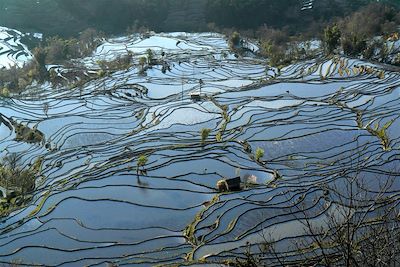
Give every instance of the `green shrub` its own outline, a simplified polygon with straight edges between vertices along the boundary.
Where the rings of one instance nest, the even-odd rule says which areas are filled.
[[[229,44],[232,48],[240,46],[241,42],[241,38],[239,33],[235,31],[235,32],[232,33],[229,39]]]
[[[202,128],[200,132],[201,136],[201,142],[203,145],[211,132],[211,129],[205,128],[203,128],[203,130]]]
[[[265,152],[262,148],[258,147],[256,150],[255,155],[255,159],[256,161],[260,161],[260,159],[264,156]]]
[[[154,65],[155,57],[154,59],[154,54],[153,50],[149,49],[147,49],[146,52],[147,57],[147,61],[150,66],[153,65]]]
[[[338,25],[334,24],[334,25],[326,27],[324,31],[324,42],[326,49],[329,54],[333,52],[339,45],[340,43],[341,34],[341,30],[339,29]]]
[[[137,160],[137,171],[138,173],[140,168],[144,168],[145,164],[146,165],[148,161],[148,157],[145,155],[140,155]]]
[[[10,96],[10,92],[8,88],[4,87],[1,91],[1,95],[2,97],[6,97],[6,98]]]
[[[287,47],[285,46],[281,46],[277,45],[270,41],[263,41],[261,45],[261,54],[266,57],[267,57],[268,63],[271,66],[280,67],[278,66],[284,65],[289,62],[291,61],[286,55],[286,51]]]
[[[222,138],[222,134],[223,133],[219,132],[216,134],[216,140],[217,142],[221,142],[223,139]]]
[[[400,66],[400,53],[398,54],[397,54],[394,60],[394,64]]]
[[[25,194],[33,191],[35,186],[35,178],[40,169],[41,168],[36,166],[41,165],[41,161],[39,160],[35,162],[31,168],[22,168],[19,163],[19,156],[15,153],[11,153],[3,158],[0,164],[0,185],[8,190],[10,189],[15,190],[20,194],[24,195]]]
[[[366,39],[362,37],[355,34],[353,34],[349,36],[345,36],[341,41],[342,48],[345,54],[351,56],[355,56],[359,55],[367,48],[367,44]]]
[[[119,70],[128,69],[131,65],[132,61],[132,57],[131,54],[127,54],[125,55],[120,55],[110,61],[102,60],[97,61],[97,63],[101,69],[101,70],[105,71],[108,70],[115,71]]]
[[[146,63],[147,59],[146,57],[140,57],[139,60],[139,65],[140,65],[143,70]]]

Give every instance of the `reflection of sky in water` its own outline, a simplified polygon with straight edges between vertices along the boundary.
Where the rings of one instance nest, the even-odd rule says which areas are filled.
[[[216,55],[227,49],[226,40],[218,34],[158,34],[144,40],[122,37],[107,41],[86,62],[126,52],[126,48],[140,54],[150,47],[156,51],[167,50],[173,67],[164,75],[158,66],[148,71],[147,76],[137,75],[135,68],[115,73],[101,80],[94,80],[81,89],[54,89],[44,86],[43,95],[2,102],[1,113],[6,117],[35,126],[44,133],[52,149],[48,150],[39,145],[16,143],[7,127],[0,125],[1,148],[24,152],[24,160],[29,163],[38,155],[45,155],[44,173],[46,177],[30,205],[7,218],[1,227],[11,226],[6,234],[0,234],[0,258],[6,262],[15,258],[37,263],[38,255],[43,264],[88,265],[120,260],[124,258],[138,262],[149,259],[161,260],[170,257],[172,262],[183,263],[182,257],[195,249],[183,239],[183,231],[216,194],[214,188],[217,180],[239,176],[244,180],[250,176],[254,185],[240,192],[222,195],[200,218],[194,237],[206,242],[198,244],[194,257],[198,258],[261,240],[260,234],[270,234],[277,239],[302,234],[302,223],[293,216],[288,208],[294,201],[304,200],[304,204],[310,206],[318,199],[337,219],[339,207],[319,198],[323,191],[319,187],[333,180],[344,170],[352,170],[356,149],[360,150],[362,161],[385,167],[385,158],[397,157],[398,149],[394,146],[392,151],[382,151],[380,140],[357,126],[352,108],[366,109],[365,123],[376,118],[381,124],[398,116],[399,75],[391,72],[383,82],[373,77],[359,77],[350,72],[351,80],[337,75],[329,59],[312,69],[310,62],[282,69],[282,76],[267,82],[265,59],[250,58],[218,60]],[[188,93],[198,90],[200,77],[205,84],[202,89],[208,98],[195,103],[190,100]],[[137,158],[141,155],[148,155],[147,174],[137,172]],[[388,131],[393,143],[397,146],[400,133],[397,120]],[[254,152],[258,146],[265,150],[262,162],[254,162]],[[212,130],[205,144],[201,144],[200,131],[204,127]],[[148,89],[148,94],[142,97],[134,89],[139,84]],[[297,78],[303,68],[312,70],[305,79]],[[328,213],[323,213],[311,222],[319,225]],[[320,71],[335,79],[320,81]],[[348,107],[336,105],[334,99],[347,103]],[[217,134],[224,127],[221,141],[216,140]],[[344,63],[351,65],[360,61],[349,60]],[[388,90],[389,85],[398,89]],[[45,102],[49,110],[44,111]]]
[[[26,45],[22,44],[21,41],[22,33],[4,27],[0,27],[0,68],[3,67],[9,68],[7,67],[15,65],[21,66],[30,59],[32,58],[31,54]]]

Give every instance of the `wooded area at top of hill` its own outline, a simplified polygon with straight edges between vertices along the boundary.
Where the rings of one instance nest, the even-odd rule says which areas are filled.
[[[57,35],[68,36],[75,35],[87,28],[92,28],[112,34],[119,34],[124,32],[128,29],[135,31],[146,28],[157,31],[203,31],[212,28],[222,28],[255,29],[263,25],[276,28],[286,28],[293,32],[306,31],[310,25],[330,20],[335,17],[342,17],[375,0],[355,0],[351,1],[339,0],[314,0],[312,9],[302,11],[303,1],[296,0],[277,1],[273,0],[163,0],[66,0],[2,0],[0,4],[0,25],[19,29],[25,31],[41,32],[47,35]],[[392,0],[381,1],[398,6],[398,1]]]

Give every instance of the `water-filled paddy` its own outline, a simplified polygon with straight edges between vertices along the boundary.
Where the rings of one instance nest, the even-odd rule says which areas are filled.
[[[71,89],[43,86],[34,94],[19,95],[13,99],[1,99],[1,116],[37,127],[45,136],[44,144],[28,144],[14,141],[15,134],[3,124],[0,128],[1,147],[4,155],[6,151],[22,153],[24,164],[32,163],[38,155],[44,156],[43,179],[38,179],[38,186],[31,204],[3,219],[0,225],[0,261],[7,263],[17,259],[28,264],[40,264],[48,266],[100,266],[107,262],[123,265],[161,265],[184,263],[186,257],[196,260],[201,259],[217,262],[242,254],[247,246],[262,242],[261,234],[270,235],[282,255],[293,248],[293,239],[305,233],[301,227],[305,214],[296,210],[295,202],[306,206],[314,224],[321,224],[324,218],[340,209],[334,195],[324,197],[326,187],[333,186],[341,187],[345,176],[357,175],[371,187],[371,195],[379,187],[376,177],[381,181],[397,176],[400,144],[399,113],[400,74],[386,70],[383,80],[374,73],[345,72],[339,75],[339,69],[365,63],[348,59],[303,62],[283,69],[276,78],[264,60],[251,55],[237,58],[230,53],[224,36],[210,33],[198,34],[160,34],[143,39],[139,36],[109,40],[84,62],[95,69],[97,60],[132,51],[135,63],[151,47],[159,57],[162,49],[171,70],[164,74],[157,66],[141,76],[136,66],[93,81],[80,88]],[[215,185],[219,179],[239,175],[243,178],[254,175],[256,185],[241,192],[216,196]],[[387,130],[390,146],[384,149],[381,139],[367,131],[367,124],[382,126],[391,120],[391,125]],[[136,160],[143,154],[148,156],[145,173],[137,175]],[[200,90],[199,78],[203,81],[202,92],[208,96],[197,102],[190,100],[189,93]],[[396,204],[400,186],[395,182],[386,196]],[[253,155],[258,146],[266,151],[261,162],[255,162]],[[204,127],[212,130],[205,143],[201,144],[200,131]],[[189,236],[186,230],[189,224],[193,227]],[[148,89],[147,94],[140,90],[141,85]],[[210,206],[202,205],[214,199]]]

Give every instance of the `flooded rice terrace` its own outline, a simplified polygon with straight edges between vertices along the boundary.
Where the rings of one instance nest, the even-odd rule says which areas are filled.
[[[21,33],[21,32],[4,27],[0,27],[0,68],[7,68],[14,65],[22,66],[24,62],[32,58],[32,56],[26,45],[21,42],[21,38],[25,35]]]
[[[248,248],[256,254],[261,252],[260,243],[273,244],[276,254],[294,262],[308,252],[297,252],[296,244],[310,244],[314,242],[304,225],[305,220],[325,228],[326,217],[341,219],[341,211],[349,211],[355,205],[362,208],[352,212],[372,218],[390,205],[398,204],[399,189],[400,109],[400,74],[362,61],[344,58],[319,59],[298,63],[279,70],[267,66],[265,61],[252,53],[258,49],[252,44],[247,55],[239,56],[232,53],[224,36],[212,33],[193,34],[173,33],[116,38],[105,41],[92,56],[81,61],[97,72],[99,61],[132,52],[135,66],[89,82],[82,87],[54,89],[47,83],[14,97],[0,99],[3,121],[13,120],[43,132],[45,141],[39,144],[16,141],[15,131],[2,122],[0,134],[3,156],[11,152],[20,153],[24,165],[32,164],[39,157],[43,157],[43,168],[30,204],[2,219],[0,226],[0,262],[52,266],[103,266],[109,263],[117,265],[158,266],[178,265],[190,262],[220,263],[245,254]],[[155,66],[140,75],[139,59],[150,49],[169,64],[167,70]],[[237,192],[217,193],[216,184],[219,180],[240,176],[245,187]],[[363,182],[364,196],[349,204],[345,193],[348,188],[347,181],[356,179]],[[1,53],[7,60],[19,57],[13,49]],[[137,170],[137,160],[143,154],[149,160]],[[271,255],[266,255],[269,264],[279,266],[279,261]],[[258,161],[254,155],[258,147],[266,151]],[[202,143],[201,129],[211,129],[210,133]],[[192,101],[191,93],[200,93],[200,100]],[[388,204],[378,204],[377,198],[386,198]],[[390,189],[382,193],[382,187],[389,184]]]

